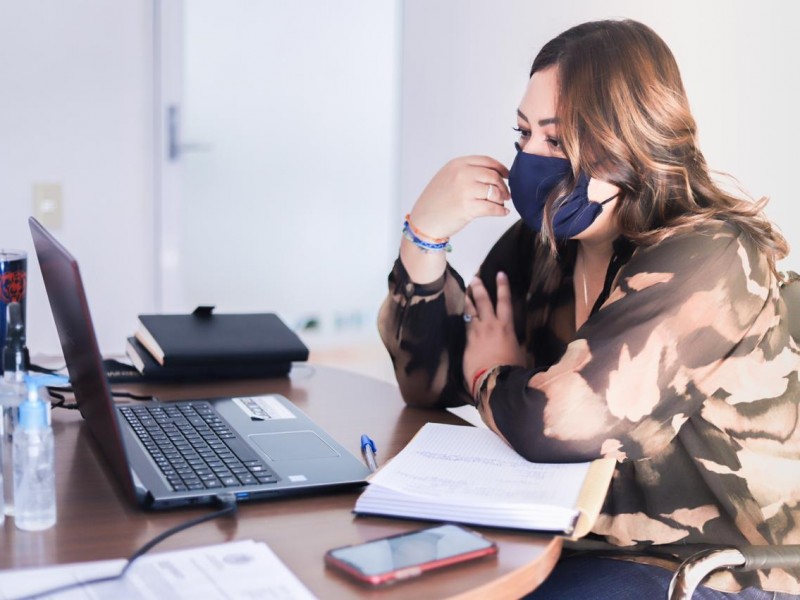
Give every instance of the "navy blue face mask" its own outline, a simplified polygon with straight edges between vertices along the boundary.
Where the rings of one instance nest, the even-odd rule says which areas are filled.
[[[567,159],[556,157],[540,156],[519,151],[511,167],[508,180],[510,193],[515,207],[526,224],[535,231],[541,231],[546,200],[556,185],[568,176],[571,171],[571,165]],[[565,198],[559,199],[553,219],[553,229],[555,240],[565,241],[584,231],[595,221],[602,211],[602,206],[616,197],[616,195],[602,202],[591,202],[588,197],[589,178],[582,173],[573,191]]]

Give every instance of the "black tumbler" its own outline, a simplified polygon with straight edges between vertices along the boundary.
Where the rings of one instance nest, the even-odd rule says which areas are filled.
[[[0,352],[5,347],[7,335],[8,304],[15,302],[20,303],[23,326],[26,324],[26,298],[27,276],[27,255],[25,251],[0,249]],[[2,361],[0,361],[0,373],[2,373]]]

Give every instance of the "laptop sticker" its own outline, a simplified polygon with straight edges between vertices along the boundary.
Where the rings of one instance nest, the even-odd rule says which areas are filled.
[[[297,417],[285,407],[278,399],[271,395],[247,397],[239,397],[233,398],[233,401],[253,420],[293,419]]]

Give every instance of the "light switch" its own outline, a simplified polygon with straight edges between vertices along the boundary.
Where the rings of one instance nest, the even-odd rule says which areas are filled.
[[[43,225],[49,229],[59,229],[62,225],[62,210],[63,208],[62,187],[60,183],[34,183],[33,188],[33,213],[36,219]]]

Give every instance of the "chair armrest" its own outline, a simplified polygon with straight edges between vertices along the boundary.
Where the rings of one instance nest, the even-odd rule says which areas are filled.
[[[749,571],[776,568],[788,568],[800,566],[800,545],[785,545],[781,546],[744,546],[736,548],[709,549],[696,553],[684,561],[673,576],[668,593],[668,600],[689,600],[697,586],[712,572],[721,568],[727,568],[736,571]]]
[[[790,568],[800,566],[800,545],[785,545],[781,546],[747,546],[738,548],[745,560],[744,564],[735,568],[738,571],[747,571],[776,568]]]
[[[686,559],[680,566],[673,576],[668,589],[667,600],[690,600],[697,586],[712,572],[718,569],[744,565],[746,560],[742,552],[735,548],[727,548],[725,549],[709,549],[698,552]]]

